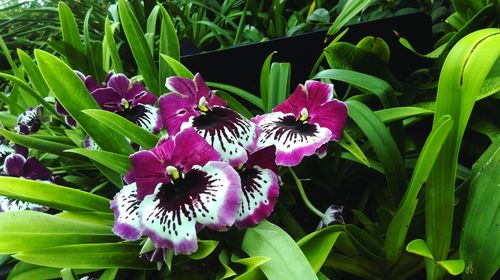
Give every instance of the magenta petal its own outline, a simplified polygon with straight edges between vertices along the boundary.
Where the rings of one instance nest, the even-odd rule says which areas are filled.
[[[332,100],[334,91],[333,84],[329,84],[313,80],[309,80],[305,82],[305,87],[307,91],[307,95],[308,103],[311,108],[323,104],[328,101]]]
[[[296,117],[300,117],[301,110],[304,108],[308,109],[311,113],[315,108],[332,99],[333,97],[333,85],[311,80],[309,80],[303,85],[299,85],[286,101],[273,108],[273,112],[277,112],[290,113],[294,114]]]
[[[151,151],[140,151],[131,155],[130,158],[133,167],[132,172],[136,182],[138,190],[137,193],[138,199],[141,200],[147,195],[152,193],[158,184],[162,183],[166,183],[170,180],[166,175],[165,167],[161,160]]]
[[[246,169],[240,172],[242,184],[242,190],[243,194],[242,198],[242,202],[238,210],[235,225],[240,228],[245,228],[254,226],[264,219],[268,217],[272,212],[279,193],[279,183],[277,175],[271,169],[263,169],[257,166]]]
[[[194,109],[198,107],[196,102],[193,98],[189,98],[175,93],[169,93],[164,95],[159,98],[159,106],[161,118],[163,121],[164,126],[169,134],[170,135],[174,135],[179,132],[183,123],[188,121],[191,116],[197,116],[200,114]]]
[[[22,155],[16,154],[11,154],[5,158],[4,167],[4,173],[5,173],[9,176],[17,177],[21,177],[23,175],[24,167],[26,160]]]
[[[315,153],[317,154],[320,159],[324,158],[327,154],[328,150],[328,143],[324,144],[321,147],[317,149]]]
[[[175,93],[177,93],[183,95],[188,98],[195,98],[199,95],[198,90],[199,90],[197,86],[194,81],[188,78],[176,76],[171,77],[167,78],[165,86],[171,91]],[[207,90],[204,87],[200,89],[203,90]]]
[[[278,167],[275,162],[276,152],[276,147],[274,146],[269,146],[264,148],[263,148],[255,152],[254,152],[248,156],[248,160],[246,164],[247,168],[251,168],[257,166],[263,169],[269,169],[275,173],[278,174]]]
[[[328,128],[332,133],[331,140],[339,141],[342,136],[345,124],[348,116],[346,104],[337,100],[333,100],[326,103],[319,107],[313,112],[311,112],[311,117],[310,122],[319,124],[322,127]]]
[[[202,137],[192,128],[187,128],[178,133],[175,137],[175,148],[172,153],[171,158],[174,165],[183,168],[182,172],[187,173],[195,165],[203,166],[210,161],[218,161],[221,159],[221,155]]]
[[[195,84],[198,91],[198,93],[196,98],[197,102],[202,96],[205,97],[208,103],[208,107],[211,108],[214,106],[218,106],[225,107],[227,104],[227,102],[214,94],[214,91],[210,90],[208,86],[206,84],[202,77],[198,72],[194,77],[193,80]]]
[[[51,172],[39,161],[35,158],[33,157],[29,157],[24,164],[24,171],[22,175],[22,177],[33,180],[49,180],[51,176]]]
[[[119,96],[121,100],[121,98],[127,98],[127,94],[131,86],[130,81],[125,75],[121,74],[116,74],[112,76],[111,76],[107,83],[108,87],[112,88]]]
[[[138,210],[141,202],[137,198],[137,187],[135,183],[123,187],[121,191],[116,194],[111,204],[111,209],[113,210],[115,222],[114,221],[113,232],[124,239],[132,241],[141,237],[142,233],[139,227],[139,219]]]
[[[91,76],[89,75],[85,77],[84,81],[85,85],[89,91],[90,92],[91,92],[97,89],[103,87]]]
[[[132,88],[128,91],[125,98],[131,102],[133,106],[140,104],[154,105],[157,101],[157,97],[152,94],[153,93],[148,92],[144,86],[142,84],[138,83],[133,83]]]
[[[105,87],[107,88],[99,88],[92,92],[92,95],[96,101],[100,106],[102,109],[114,112],[121,110],[121,102],[122,98],[114,89],[110,87]]]

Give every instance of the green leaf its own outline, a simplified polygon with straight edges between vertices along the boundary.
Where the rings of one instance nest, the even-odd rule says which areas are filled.
[[[94,150],[79,148],[72,149],[66,150],[66,152],[79,154],[97,162],[118,173],[123,174],[127,173],[131,168],[131,164],[129,158],[126,156],[109,152],[104,151]]]
[[[120,57],[118,52],[118,48],[114,39],[114,29],[112,26],[108,17],[106,17],[105,24],[105,38],[106,44],[103,44],[103,48],[107,47],[108,50],[110,55],[113,67],[114,70],[118,73],[122,73],[124,72]]]
[[[22,262],[18,262],[14,267],[10,273],[9,272],[8,280],[22,280],[43,279],[55,279],[60,277],[60,268],[42,267]],[[74,270],[74,273],[78,275],[87,274],[96,271],[95,269],[88,269],[86,270]]]
[[[371,4],[372,0],[348,0],[345,4],[341,12],[337,17],[328,31],[327,35],[334,35],[350,20],[360,12]]]
[[[220,254],[218,256],[219,261],[222,265],[223,269],[224,269],[222,273],[218,274],[217,279],[221,280],[229,278],[238,274],[230,267],[229,263],[229,259],[225,250],[221,250]]]
[[[108,242],[120,239],[112,233],[111,227],[77,221],[63,218],[35,211],[13,211],[0,213],[0,223],[2,230],[0,233],[0,252],[10,254],[25,251],[51,247],[61,245]]]
[[[444,115],[438,122],[429,135],[423,147],[417,162],[411,179],[406,192],[387,230],[385,247],[386,251],[386,258],[390,263],[395,263],[400,257],[410,224],[416,209],[418,201],[418,195],[422,186],[427,180],[445,140],[449,133],[453,123],[449,115]]]
[[[395,108],[391,108],[375,111],[375,114],[379,117],[382,122],[387,123],[407,118],[411,117],[420,116],[425,116],[432,115],[434,112],[431,110],[426,109],[417,107],[397,107]]]
[[[61,25],[61,31],[65,48],[65,52],[68,60],[72,66],[81,71],[85,73],[90,73],[90,70],[88,66],[87,60],[84,54],[84,47],[80,39],[80,35],[76,21],[74,16],[71,10],[68,5],[61,1],[58,5],[58,12]]]
[[[117,272],[118,274],[118,268],[112,268],[105,270],[101,275],[99,279],[100,280],[114,280],[116,277]]]
[[[272,108],[285,101],[285,100],[289,93],[290,89],[290,83],[291,67],[290,63],[272,63],[270,69],[269,88],[268,93],[267,108],[265,108],[265,112],[271,112]]]
[[[71,269],[65,268],[66,269],[62,269],[60,272],[62,279],[63,280],[76,280],[76,276]]]
[[[102,244],[84,244],[60,246],[36,250],[24,251],[13,256],[15,258],[25,262],[43,266],[78,269],[90,269],[119,268],[142,269],[155,269],[156,264],[140,258],[139,253],[141,246],[139,245],[123,243],[106,243]]]
[[[264,62],[261,70],[260,77],[260,94],[263,105],[264,108],[268,108],[269,89],[270,77],[270,67],[273,55],[277,53],[276,51],[275,51],[268,55],[268,56]]]
[[[287,279],[317,279],[317,278],[311,266],[302,252],[288,234],[277,226],[264,220],[256,227],[247,229],[242,244],[242,250],[252,257],[257,256],[263,256],[272,259],[259,267],[269,279],[280,279],[283,275],[287,275]]]
[[[220,89],[234,94],[242,98],[256,106],[261,109],[264,109],[263,104],[263,100],[262,100],[251,93],[242,89],[230,85],[212,82],[207,82],[207,84],[211,87],[219,88]]]
[[[219,241],[211,240],[198,240],[198,250],[192,254],[188,256],[190,258],[195,260],[199,260],[203,259],[207,257],[216,249],[218,244],[219,244]]]
[[[158,81],[159,74],[154,62],[152,54],[140,25],[126,0],[118,0],[118,6],[119,14],[123,29],[135,60],[140,71],[149,90],[158,97],[161,93]]]
[[[348,133],[345,130],[342,137],[338,143],[339,145],[350,153],[361,163],[367,166],[368,167],[370,167],[370,164],[366,156],[361,149]]]
[[[40,96],[45,97],[49,94],[49,89],[42,76],[38,68],[34,62],[28,54],[22,50],[18,48],[17,52],[19,59],[23,66],[25,71],[34,87]]]
[[[498,222],[498,209],[500,209],[500,197],[498,194],[498,182],[500,182],[500,146],[500,137],[497,136],[495,140],[474,165],[472,169],[473,174],[467,183],[469,191],[460,243],[460,258],[464,259],[466,268],[463,277],[465,279],[493,279],[496,272],[500,266],[500,244],[491,241],[500,239],[500,232]]]
[[[449,274],[453,275],[457,275],[461,274],[464,270],[465,266],[464,260],[460,260],[449,260],[439,261],[436,263],[446,270]]]
[[[319,231],[315,231],[299,240],[297,244],[303,252],[306,257],[311,265],[315,273],[319,272],[323,264],[330,253],[333,247],[343,228],[336,226],[329,226]]]
[[[84,113],[94,118],[104,124],[111,129],[143,147],[147,149],[150,149],[156,146],[157,142],[159,141],[159,137],[134,124],[127,119],[115,113],[103,110],[93,109],[82,110]]]
[[[58,217],[79,221],[87,223],[90,223],[112,227],[114,223],[114,217],[113,213],[95,212],[72,212],[64,211],[55,215]]]
[[[183,65],[176,59],[168,55],[162,54],[160,54],[160,56],[163,60],[167,62],[168,65],[174,73],[178,76],[184,77],[192,79],[194,78],[194,74],[192,73]]]
[[[434,258],[427,243],[426,244],[425,240],[420,239],[416,239],[408,243],[406,247],[406,250],[411,253],[428,258],[433,260]]]
[[[99,109],[99,106],[90,94],[83,83],[73,71],[73,70],[56,57],[46,52],[39,50],[35,50],[35,56],[39,65],[42,75],[56,98],[85,131],[86,131],[99,146],[105,150],[127,155],[133,152],[133,151],[126,139],[120,135],[114,133],[100,122],[81,112],[81,110],[88,109]]]
[[[27,147],[41,151],[61,156],[72,158],[77,160],[81,160],[86,161],[84,157],[68,154],[63,151],[76,147],[69,145],[60,143],[52,141],[44,140],[36,137],[18,134],[13,132],[8,131],[4,129],[0,128],[0,134],[6,138],[14,143]]]
[[[10,197],[43,205],[60,210],[73,211],[87,211],[110,212],[110,201],[106,198],[83,191],[53,184],[19,178],[9,177],[0,177],[0,195]]]
[[[481,90],[482,85],[491,69],[500,55],[500,31],[494,28],[474,32],[461,39],[452,49],[446,58],[442,68],[438,85],[434,122],[433,126],[437,125],[439,119],[444,115],[450,115],[454,122],[451,130],[439,154],[434,167],[427,182],[425,202],[426,230],[426,239],[436,261],[447,260],[453,232],[453,216],[455,205],[455,186],[459,151],[464,133],[475,102]],[[427,261],[427,278],[432,279],[438,278],[443,271],[434,264]]]
[[[406,187],[406,173],[404,167],[403,160],[395,142],[388,130],[378,117],[364,104],[354,100],[348,100],[348,114],[360,128],[367,137],[375,152],[379,158],[382,164],[392,198],[392,203],[395,204],[402,196],[402,190],[405,185]]]
[[[264,277],[263,273],[262,272],[259,268],[260,267],[264,264],[270,261],[272,259],[262,256],[257,256],[253,257],[245,258],[234,260],[232,262],[237,263],[246,266],[246,271],[240,274],[236,277],[235,276],[234,280],[252,280],[263,279]]]
[[[371,259],[379,265],[384,264],[383,253],[383,245],[381,241],[364,230],[352,224],[348,224],[343,228],[348,235],[353,244],[355,245],[358,250]]]
[[[162,16],[161,28],[160,32],[159,53],[167,55],[178,61],[180,60],[180,49],[175,27],[170,16],[163,6],[159,5]],[[168,64],[164,59],[160,59],[159,64],[159,80],[160,86],[164,85],[167,77],[172,76],[172,72]]]
[[[217,91],[216,94],[218,96],[225,100],[231,108],[235,110],[248,119],[251,119],[254,115],[242,104],[228,93],[221,91]]]

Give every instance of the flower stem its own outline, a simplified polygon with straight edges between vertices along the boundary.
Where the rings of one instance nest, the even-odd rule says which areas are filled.
[[[320,211],[315,207],[312,204],[307,197],[305,192],[301,181],[297,176],[291,167],[289,170],[292,175],[294,179],[300,194],[306,206],[314,213],[318,216],[318,217],[323,218],[323,213]]]

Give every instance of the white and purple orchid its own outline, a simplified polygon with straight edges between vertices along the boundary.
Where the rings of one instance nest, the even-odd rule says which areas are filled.
[[[18,177],[33,180],[47,181],[51,179],[51,172],[39,161],[35,157],[30,157],[26,159],[24,155],[14,153],[7,156],[4,161],[2,173],[1,175],[4,176]],[[21,210],[26,210],[45,211],[49,208],[34,203],[26,202],[12,198],[0,196],[0,212],[16,211]]]
[[[25,111],[18,117],[17,124],[13,129],[20,134],[27,135],[37,132],[40,128],[42,123],[43,105],[42,107],[41,105],[34,108],[30,107]]]
[[[309,156],[315,153],[323,154],[326,150],[326,145],[330,140],[337,141],[341,138],[344,126],[347,119],[347,108],[346,104],[333,98],[333,85],[310,80],[303,85],[299,85],[287,100],[275,107],[271,113],[255,117],[252,121],[258,125],[260,134],[257,143],[257,149],[272,145],[276,146],[276,164],[286,166],[294,166],[299,164],[305,156]]]
[[[131,183],[116,195],[112,203],[112,207],[115,213],[115,225],[113,229],[116,234],[127,240],[134,240],[143,235],[148,236],[156,247],[173,249],[175,254],[189,254],[197,250],[197,230],[204,226],[217,230],[226,230],[235,222],[237,210],[241,201],[241,183],[238,174],[228,163],[222,162],[219,153],[191,128],[183,130],[176,135],[163,141],[150,151],[141,151],[130,156],[133,168],[125,179]]]
[[[165,127],[170,135],[174,135],[179,131],[188,127],[192,127],[216,149],[220,154],[223,161],[229,162],[232,166],[241,164],[247,162],[247,150],[252,150],[257,135],[255,125],[247,119],[238,113],[226,107],[226,102],[215,95],[213,91],[209,89],[200,74],[196,74],[192,80],[187,78],[179,77],[171,77],[167,79],[166,86],[171,92],[159,98],[159,103],[160,111]]]

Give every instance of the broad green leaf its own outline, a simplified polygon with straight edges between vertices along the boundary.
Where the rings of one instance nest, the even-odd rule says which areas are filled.
[[[422,186],[427,180],[439,153],[450,130],[453,123],[449,115],[444,115],[438,122],[429,135],[423,147],[417,162],[411,179],[406,192],[387,230],[385,246],[386,252],[386,259],[393,263],[397,261],[401,255],[404,243],[406,239],[407,232],[416,209],[418,201],[418,195]]]
[[[18,262],[14,267],[10,273],[7,279],[10,280],[21,280],[44,279],[53,279],[60,278],[60,273],[61,269],[59,268],[43,267],[30,264],[22,262]],[[90,269],[88,270],[74,270],[74,273],[78,275],[87,274],[96,271],[95,269]]]
[[[109,181],[120,189],[123,187],[123,181],[122,179],[123,175],[96,161],[92,161],[93,163],[97,168]]]
[[[261,70],[260,77],[260,96],[263,104],[262,104],[264,108],[268,108],[269,89],[270,77],[270,68],[271,62],[273,55],[277,53],[276,51],[275,51],[268,55],[268,56],[264,62]]]
[[[192,73],[183,65],[176,59],[168,55],[162,54],[160,54],[160,57],[165,61],[166,61],[171,70],[178,76],[184,77],[192,79],[194,78],[194,74]],[[160,82],[165,83],[165,80]]]
[[[123,0],[118,0],[118,6],[119,14],[122,26],[133,55],[139,69],[149,90],[157,96],[161,94],[158,82],[159,74],[153,59],[153,57],[141,27],[130,7],[127,1]]]
[[[231,260],[235,263],[237,263],[246,266],[246,271],[240,274],[236,277],[235,276],[234,280],[254,280],[263,279],[264,277],[263,273],[262,272],[259,268],[260,267],[271,260],[270,258],[262,256],[257,256],[253,257],[245,258],[235,260]]]
[[[284,102],[290,91],[290,83],[291,67],[290,63],[272,63],[270,69],[269,88],[268,93],[267,108],[265,108],[265,112],[271,112],[272,108],[283,102]]]
[[[297,244],[303,252],[306,257],[311,265],[315,273],[319,272],[324,262],[330,253],[333,247],[343,228],[334,225],[325,228],[319,231],[315,231],[299,240]]]
[[[334,35],[350,20],[360,12],[371,4],[372,0],[348,0],[345,4],[341,12],[337,17],[328,31],[327,35]]]
[[[159,53],[167,55],[178,61],[180,60],[180,49],[175,27],[170,16],[163,6],[159,5],[162,16],[160,35],[159,49]],[[164,90],[164,85],[167,77],[172,76],[172,72],[169,65],[164,59],[159,59],[159,78],[160,88]]]
[[[344,226],[344,230],[350,238],[351,242],[355,245],[358,250],[371,259],[379,265],[384,264],[383,253],[383,245],[381,241],[364,230],[352,224],[348,224]]]
[[[449,274],[453,275],[457,275],[461,274],[464,270],[465,266],[464,260],[460,260],[449,260],[439,261],[436,263],[446,270]]]
[[[17,51],[18,57],[22,64],[25,71],[34,87],[40,96],[45,97],[49,94],[49,89],[42,76],[38,68],[34,62],[28,54],[19,48]]]
[[[218,83],[212,82],[207,82],[207,84],[211,87],[213,87],[218,88],[227,92],[232,93],[242,98],[256,106],[261,109],[264,109],[262,100],[251,93],[237,87],[225,84]]]
[[[197,251],[190,255],[188,257],[195,260],[199,260],[203,259],[207,257],[216,249],[218,244],[219,244],[219,241],[211,240],[199,240],[198,243],[198,247]]]
[[[41,73],[55,97],[79,124],[92,138],[103,149],[109,151],[127,155],[133,151],[125,138],[115,133],[98,121],[81,112],[81,110],[88,109],[99,109],[99,106],[89,93],[84,84],[76,74],[69,67],[56,57],[46,52],[39,50],[35,50],[35,56],[39,65]]]
[[[87,223],[90,223],[112,227],[114,223],[114,217],[113,213],[95,212],[72,212],[64,211],[55,215],[58,217],[79,221]]]
[[[2,230],[0,233],[0,252],[10,254],[25,251],[51,247],[61,245],[108,242],[121,239],[112,233],[111,227],[72,220],[34,211],[13,211],[0,213],[0,223]]]
[[[0,134],[9,140],[14,143],[34,149],[44,152],[75,159],[80,160],[86,161],[85,158],[65,153],[64,151],[76,147],[69,145],[60,143],[52,141],[48,141],[31,136],[23,135],[8,131],[4,129],[0,128]]]
[[[221,91],[217,91],[216,94],[218,96],[225,100],[231,108],[235,110],[248,119],[251,119],[254,115],[242,104],[228,93]]]
[[[353,100],[348,100],[348,114],[360,128],[366,136],[380,160],[383,166],[389,189],[392,195],[392,203],[395,204],[402,196],[402,190],[405,185],[406,187],[406,173],[404,167],[403,160],[395,142],[388,130],[378,117],[364,104]]]
[[[60,246],[36,250],[24,251],[13,256],[15,258],[19,260],[37,265],[52,267],[79,269],[129,268],[132,269],[155,269],[156,264],[140,258],[139,255],[140,245],[121,243],[104,243],[102,244],[84,244]]]
[[[67,152],[79,154],[97,162],[120,174],[124,174],[131,169],[131,164],[129,158],[126,156],[109,152],[104,151],[94,150],[79,148],[67,150],[65,151]]]
[[[272,259],[259,267],[269,279],[280,279],[283,275],[287,275],[287,279],[317,279],[317,278],[311,266],[302,252],[288,234],[277,226],[265,220],[255,227],[247,229],[242,244],[242,250],[246,252],[250,257],[263,256]]]
[[[492,241],[500,239],[500,232],[498,222],[498,217],[500,206],[500,197],[498,194],[498,184],[500,181],[500,149],[500,137],[497,136],[490,146],[473,166],[472,170],[473,174],[467,183],[469,191],[460,243],[460,258],[464,259],[466,267],[463,276],[464,279],[492,279],[500,266],[500,244]]]
[[[361,149],[348,133],[345,130],[342,137],[338,143],[339,145],[350,153],[361,163],[367,166],[368,167],[370,167],[370,164],[366,156]]]
[[[79,190],[39,181],[34,181],[21,178],[8,177],[4,176],[0,178],[0,195],[6,196],[43,205],[60,210],[73,211],[86,211],[111,212],[110,207],[110,201],[103,197]]]
[[[76,68],[76,69],[85,73],[90,73],[87,59],[84,54],[84,47],[80,39],[80,35],[76,21],[74,16],[71,10],[68,5],[61,1],[58,5],[58,12],[61,25],[61,31],[65,48],[65,53],[67,58],[71,65]]]
[[[395,93],[393,87],[385,81],[379,78],[366,74],[354,71],[342,69],[331,69],[327,70],[324,70],[315,75],[313,78],[318,79],[329,79],[336,80],[348,83],[361,91],[367,93],[375,94],[385,108],[390,108],[398,106],[398,101]]]
[[[124,73],[123,68],[121,60],[118,52],[118,48],[114,39],[114,29],[112,26],[108,17],[106,17],[105,24],[105,36],[106,44],[103,44],[103,48],[106,47],[108,48],[112,63],[112,66],[114,70],[118,73]]]
[[[407,247],[406,245],[406,250],[411,253],[422,256],[429,259],[433,260],[434,258],[427,243],[423,240],[421,239],[417,239],[408,243]]]
[[[136,125],[125,118],[117,114],[108,111],[95,109],[90,109],[86,110],[83,110],[84,113],[99,121],[111,129],[129,139],[133,142],[138,144],[142,147],[149,149],[155,147],[159,139],[157,136]]]
[[[446,58],[442,68],[438,85],[434,123],[434,127],[443,115],[450,115],[454,122],[451,130],[445,142],[427,182],[425,202],[426,228],[426,238],[432,253],[436,261],[447,260],[453,231],[453,216],[455,204],[455,183],[457,171],[458,155],[465,130],[476,99],[487,76],[500,54],[500,30],[491,28],[474,32],[461,39],[452,49]],[[427,261],[427,278],[434,279],[439,278],[443,271],[432,262]]]

